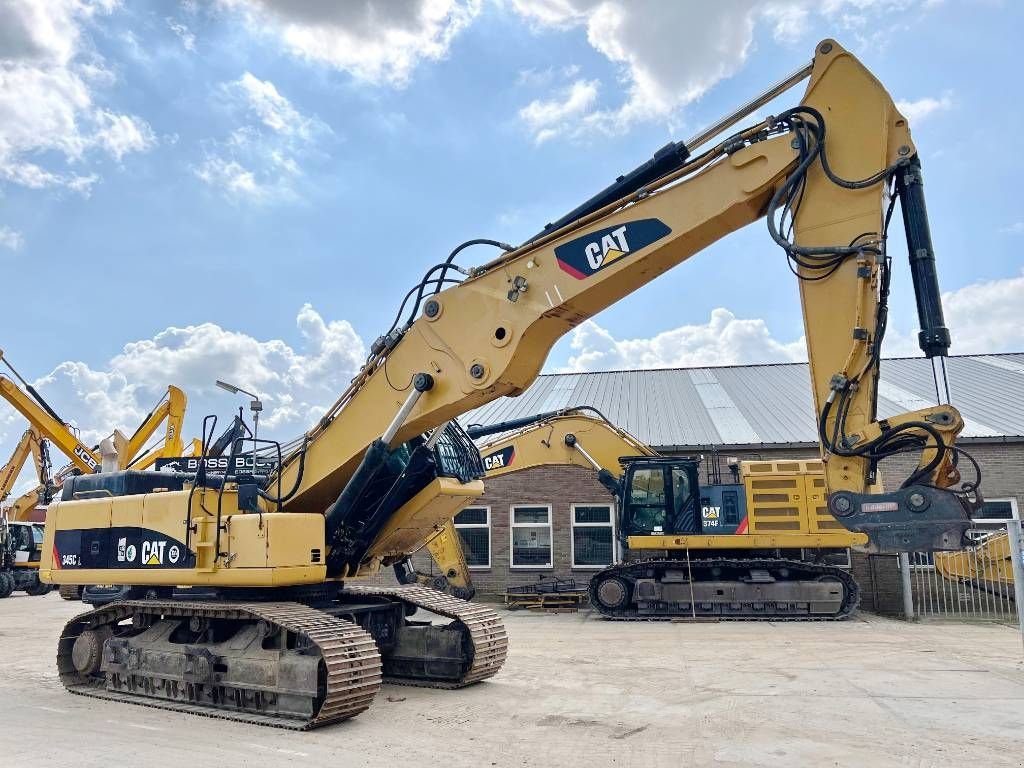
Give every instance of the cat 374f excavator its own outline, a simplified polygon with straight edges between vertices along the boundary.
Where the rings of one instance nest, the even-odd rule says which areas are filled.
[[[818,460],[746,461],[738,464],[734,482],[721,482],[717,466],[708,468],[709,483],[701,483],[699,458],[665,457],[610,422],[597,410],[583,406],[467,429],[473,439],[500,435],[480,447],[487,479],[539,466],[574,465],[597,471],[599,480],[615,498],[618,512],[616,530],[628,549],[628,561],[610,566],[591,577],[590,602],[603,615],[621,620],[712,616],[728,619],[839,619],[848,617],[859,601],[859,587],[846,569],[827,563],[830,555],[867,542],[866,535],[847,531],[827,509],[822,463]]]
[[[356,583],[414,552],[483,489],[481,456],[455,418],[500,396],[520,394],[535,380],[552,345],[567,331],[732,231],[762,217],[799,279],[830,511],[877,551],[959,548],[969,519],[970,499],[956,469],[961,416],[949,403],[876,422],[876,382],[887,309],[890,269],[886,233],[896,200],[901,201],[925,355],[942,359],[948,348],[918,160],[907,122],[883,87],[853,55],[828,39],[817,46],[813,61],[686,144],[674,143],[518,248],[479,239],[461,244],[409,291],[392,327],[372,344],[367,361],[337,401],[262,482],[253,476],[119,472],[71,478],[48,511],[42,575],[51,582],[148,584],[165,592],[158,599],[116,602],[71,620],[58,642],[58,672],[72,693],[295,728],[308,728],[349,718],[369,707],[384,677],[415,684],[456,687],[492,676],[505,659],[506,634],[496,613],[420,586],[378,587]],[[915,451],[921,463],[900,488],[884,494],[870,493],[877,462],[896,451]],[[804,78],[809,80],[801,104],[734,133],[731,128]],[[460,252],[484,241],[505,252],[475,269],[455,264]],[[417,606],[451,619],[447,626],[408,618]]]

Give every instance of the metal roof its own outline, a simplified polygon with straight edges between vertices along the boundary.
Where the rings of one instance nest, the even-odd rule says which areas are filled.
[[[694,368],[654,369],[542,375],[521,396],[500,398],[461,417],[462,424],[490,424],[565,407],[588,405],[599,409],[611,421],[653,447],[664,449],[717,446],[761,446],[817,443],[808,366],[804,363]],[[947,370],[952,400],[966,421],[962,438],[990,440],[1024,440],[1024,353],[947,357]],[[897,358],[882,361],[877,412],[882,419],[936,403],[931,362],[924,358]]]

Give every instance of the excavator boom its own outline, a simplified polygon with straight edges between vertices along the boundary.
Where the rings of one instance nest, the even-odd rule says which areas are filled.
[[[802,105],[727,138],[698,156],[678,151],[678,167],[655,181],[475,270],[459,285],[439,291],[449,265],[425,278],[406,326],[395,327],[378,340],[366,365],[333,409],[311,431],[300,462],[294,455],[281,471],[284,488],[295,487],[284,509],[326,510],[328,542],[335,544],[379,523],[364,518],[366,486],[390,450],[500,396],[520,394],[535,379],[553,343],[572,328],[732,231],[763,217],[799,277],[812,380],[833,513],[850,529],[867,533],[875,550],[958,548],[967,522],[964,498],[946,490],[957,483],[954,442],[963,420],[948,403],[880,423],[876,422],[876,382],[890,274],[884,247],[892,182],[902,201],[926,355],[944,354],[947,344],[921,192],[920,169],[907,122],[881,85],[853,55],[829,39],[818,45]],[[921,450],[921,464],[904,488],[879,497],[867,494],[879,459],[901,440]],[[362,544],[343,558],[349,573],[360,561],[390,552]]]
[[[0,395],[28,420],[39,433],[48,440],[70,459],[82,473],[92,473],[98,470],[101,464],[101,459],[95,452],[84,444],[71,432],[66,423],[59,418],[53,410],[21,389],[13,380],[0,374]],[[0,350],[0,358],[10,366]],[[34,389],[29,388],[30,392],[34,393]]]

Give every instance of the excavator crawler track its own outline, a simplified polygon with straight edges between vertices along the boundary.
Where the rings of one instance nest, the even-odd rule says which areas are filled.
[[[71,693],[158,708],[296,730],[316,728],[354,717],[369,707],[381,684],[381,658],[372,637],[356,625],[299,603],[190,602],[167,600],[119,601],[75,617],[65,627],[58,645],[58,671],[63,684]],[[135,647],[126,646],[149,632],[190,624],[193,629],[217,624],[238,630],[218,645],[210,643],[174,644],[159,641]],[[244,645],[254,631],[259,637],[282,638],[287,651],[254,651],[263,657],[265,676],[253,672]],[[234,678],[227,661],[241,660]],[[238,654],[230,658],[216,654],[233,648]],[[294,668],[302,668],[304,675],[289,674]],[[249,685],[237,675],[252,675]],[[293,681],[303,677],[305,689]],[[281,703],[288,700],[294,705],[290,709]]]
[[[838,567],[791,560],[773,559],[736,559],[680,560],[666,558],[641,560],[608,567],[591,578],[589,593],[591,606],[607,619],[629,621],[830,621],[846,619],[855,611],[860,599],[859,586],[848,571]],[[757,597],[741,598],[737,602],[706,603],[702,605],[699,596],[681,600],[645,600],[642,609],[638,604],[638,586],[641,580],[654,578],[653,574],[676,573],[686,581],[677,581],[677,596],[688,591],[691,582],[695,585],[705,580],[705,575],[715,573],[714,569],[724,572],[759,571],[770,575],[786,568],[791,583],[805,583],[825,580],[838,582],[843,593],[834,610],[823,612],[806,611],[791,598],[780,599],[773,596],[772,581],[766,581]],[[615,597],[621,593],[625,595],[623,604],[612,609],[601,598]],[[602,585],[613,581],[617,583],[602,589]]]
[[[385,675],[384,680],[388,683],[424,687],[453,689],[464,687],[491,677],[499,671],[506,659],[508,643],[507,634],[502,620],[494,609],[450,596],[433,589],[417,585],[408,585],[395,587],[346,586],[344,593],[366,597],[382,597],[398,601],[454,620],[468,642],[463,645],[470,650],[471,657],[462,674],[457,680],[436,680]]]

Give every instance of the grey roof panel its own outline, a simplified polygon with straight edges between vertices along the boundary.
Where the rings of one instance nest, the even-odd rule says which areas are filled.
[[[499,399],[466,414],[461,422],[489,424],[569,406],[591,405],[605,414],[610,420],[654,447],[816,443],[816,430],[807,364],[796,363],[678,369],[657,369],[542,375],[520,397]],[[947,368],[952,400],[966,419],[965,437],[1024,438],[1024,353],[949,357]],[[885,418],[936,402],[931,362],[923,358],[883,360],[878,406],[879,416]]]

